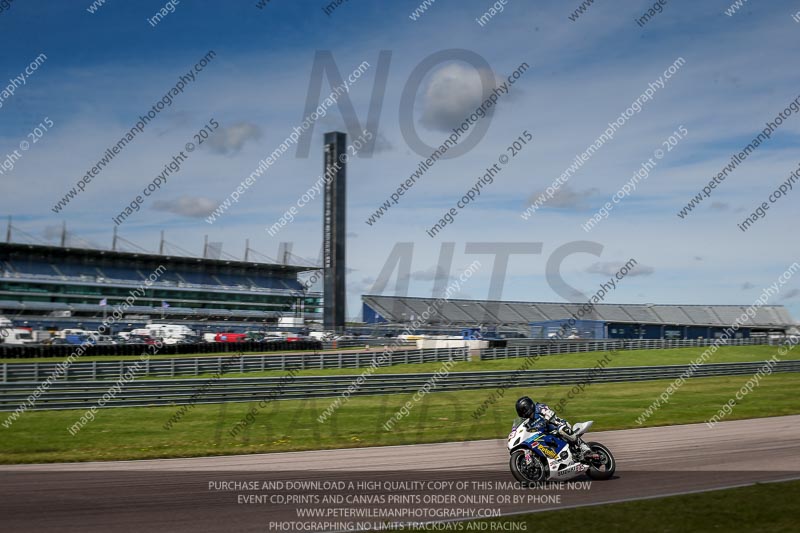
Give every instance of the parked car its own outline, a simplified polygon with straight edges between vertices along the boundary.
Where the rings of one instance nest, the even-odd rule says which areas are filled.
[[[92,344],[92,345],[96,344],[96,339],[86,334],[69,334],[64,337],[68,344],[75,345],[80,345],[85,343]]]
[[[153,345],[156,341],[152,337],[145,335],[135,335],[131,334],[127,340],[127,344],[138,344]]]
[[[173,344],[197,344],[201,342],[201,341],[200,337],[196,336],[186,336],[184,337],[179,339]]]
[[[46,340],[42,342],[42,344],[47,345],[55,346],[60,345],[71,345],[71,343],[65,339],[56,337],[55,338],[51,338]]]
[[[214,340],[216,342],[243,342],[247,339],[247,334],[243,333],[216,333]]]
[[[111,336],[109,335],[100,335],[96,337],[95,345],[114,345],[118,344],[116,340]]]

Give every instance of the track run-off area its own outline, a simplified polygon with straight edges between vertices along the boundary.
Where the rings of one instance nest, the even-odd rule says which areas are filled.
[[[618,464],[615,478],[604,482],[582,478],[528,489],[513,484],[504,440],[499,440],[194,458],[130,461],[10,465],[0,467],[0,506],[5,530],[14,531],[121,531],[161,530],[182,532],[227,531],[274,531],[293,524],[296,530],[340,531],[352,526],[390,522],[452,521],[641,499],[800,478],[800,415],[721,422],[713,426],[695,424],[590,433],[585,440],[602,442],[614,452]],[[318,524],[320,529],[303,529],[302,524]]]

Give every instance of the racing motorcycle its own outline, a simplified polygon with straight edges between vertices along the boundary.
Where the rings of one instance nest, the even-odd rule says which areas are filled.
[[[585,473],[592,479],[603,480],[611,478],[615,472],[616,462],[609,449],[597,442],[586,442],[592,453],[580,461],[576,451],[580,449],[581,437],[594,423],[589,421],[574,424],[571,429],[573,436],[577,437],[574,448],[555,432],[546,433],[532,430],[526,422],[513,429],[508,438],[508,447],[510,454],[510,470],[516,480],[522,483],[568,480]]]

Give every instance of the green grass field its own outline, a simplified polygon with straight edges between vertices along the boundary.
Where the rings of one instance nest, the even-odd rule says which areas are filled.
[[[530,369],[537,370],[583,368],[592,368],[608,354],[611,360],[605,366],[613,367],[687,364],[697,359],[705,348],[682,348],[662,350],[637,350],[621,351],[615,354],[608,352],[594,352],[541,356]],[[778,353],[778,346],[753,346],[749,347],[721,347],[706,363],[750,362],[767,360]],[[525,358],[511,358],[491,361],[474,361],[460,362],[452,368],[451,372],[515,370],[523,364]],[[406,364],[377,368],[375,374],[433,373],[441,369],[442,362],[429,363]],[[357,375],[365,370],[361,369],[309,369],[299,371],[298,375],[314,376],[319,375]],[[282,371],[268,371],[245,373],[226,373],[224,377],[280,377],[286,373]],[[163,379],[197,378],[197,376],[177,376]],[[791,359],[793,356],[787,354],[779,359]],[[212,374],[207,374],[199,377],[207,377]]]
[[[621,351],[614,355],[607,366],[633,366],[687,364],[699,356],[706,348],[676,348],[678,349],[631,350]],[[708,362],[741,362],[767,360],[777,353],[778,346],[756,345],[750,346],[720,347]],[[541,357],[534,368],[574,368],[593,367],[607,352],[587,352],[585,353],[561,354]],[[472,361],[459,364],[458,371],[500,370],[515,369],[521,363],[522,357],[492,361]],[[380,368],[377,372],[390,373],[434,372],[440,368],[441,363],[424,363]],[[203,357],[232,357],[236,352],[229,353],[169,355],[154,355],[151,359],[161,359]],[[110,356],[80,357],[75,361],[98,361],[139,360],[139,355],[133,356]],[[0,358],[0,363],[61,362],[66,358],[47,358],[25,359]],[[308,375],[335,374],[352,374],[358,372],[354,369],[311,369],[304,372]],[[269,375],[280,375],[280,371],[279,372],[249,373],[248,376]],[[327,353],[344,353],[362,350],[354,349],[326,352]],[[245,357],[251,355],[261,355],[265,352],[245,352]],[[290,354],[316,353],[305,351],[297,351]]]
[[[761,484],[739,488],[645,500],[572,509],[534,513],[478,522],[495,523],[495,528],[473,529],[477,531],[507,530],[532,532],[548,530],[568,533],[594,531],[651,533],[716,532],[740,531],[776,533],[798,531],[796,514],[797,502],[800,497],[800,481]],[[515,528],[504,529],[503,524],[516,524]],[[407,531],[424,531],[424,529],[410,529]]]
[[[502,438],[507,435],[514,416],[513,403],[518,396],[526,394],[554,406],[569,388],[562,386],[537,387],[533,384],[528,388],[509,389],[501,400],[490,406],[485,416],[475,421],[471,415],[492,390],[478,390],[427,394],[389,433],[380,428],[413,394],[352,397],[326,423],[319,423],[316,418],[330,405],[331,399],[294,400],[273,402],[257,413],[253,424],[233,438],[228,433],[256,402],[207,405],[197,405],[169,430],[163,427],[178,407],[122,408],[100,409],[95,419],[73,437],[67,430],[82,415],[82,411],[33,411],[25,413],[8,428],[0,427],[0,463],[19,463],[133,459],[236,454]],[[634,421],[668,385],[671,381],[651,381],[637,383],[593,384],[567,404],[564,416],[572,422],[593,419],[597,431],[639,427]],[[715,414],[722,404],[729,400],[750,376],[691,379],[673,396],[669,403],[644,423],[648,426],[703,422]],[[800,414],[800,374],[786,373],[767,376],[758,388],[746,397],[725,420]],[[0,422],[5,421],[8,413],[1,413]]]

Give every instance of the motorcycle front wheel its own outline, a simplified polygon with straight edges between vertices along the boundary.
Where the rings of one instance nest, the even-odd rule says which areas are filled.
[[[616,468],[616,462],[610,450],[600,443],[594,442],[588,442],[587,444],[593,452],[601,457],[597,460],[589,461],[589,469],[586,474],[592,479],[599,480],[606,480],[612,477]]]
[[[531,459],[530,463],[527,462],[525,449],[518,449],[511,453],[509,466],[512,474],[516,480],[522,483],[531,483],[544,482],[547,477],[547,471],[540,458],[534,454],[530,454]]]

